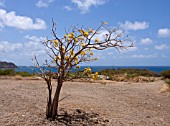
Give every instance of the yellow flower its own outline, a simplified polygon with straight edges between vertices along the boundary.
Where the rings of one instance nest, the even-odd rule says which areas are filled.
[[[68,35],[64,35],[64,38],[68,37],[66,36]]]
[[[67,61],[69,61],[70,57],[71,56],[66,56],[65,59]]]
[[[90,53],[92,50],[92,48],[89,48]]]
[[[103,24],[107,24],[107,22],[103,22]]]
[[[94,75],[91,77],[95,80],[96,80],[96,76]]]
[[[98,58],[94,58],[94,60],[98,60]]]
[[[61,57],[60,56],[56,56],[57,61],[58,60],[61,60]]]
[[[81,43],[81,46],[84,47],[85,47],[85,43]]]
[[[68,37],[73,38],[74,38],[74,32],[72,32],[72,33],[68,35]]]
[[[90,58],[87,58],[86,61],[90,61]]]
[[[75,39],[76,44],[78,41],[78,39]]]
[[[86,53],[87,52],[83,51],[79,54],[84,55],[86,55]]]
[[[93,30],[91,29],[89,29],[89,33],[93,33]]]
[[[95,42],[99,42],[101,41],[97,38],[96,37]]]
[[[65,49],[66,48],[62,47],[62,51],[65,51]]]
[[[80,69],[80,66],[76,66],[77,69]]]
[[[85,30],[79,30],[80,33],[83,34],[83,31]]]
[[[54,46],[57,47],[58,47],[58,43],[55,43]]]
[[[90,55],[93,56],[93,52],[90,52]]]
[[[55,48],[56,47],[58,47],[58,40],[53,40]]]
[[[68,43],[71,39],[69,38],[67,38]]]
[[[58,40],[53,40],[54,43],[58,43]]]
[[[96,72],[95,75],[98,76],[98,72]]]
[[[71,48],[70,53],[73,57],[74,53],[72,49]]]
[[[78,61],[78,57],[77,56],[74,58],[77,62]]]
[[[88,32],[84,31],[83,34],[85,37],[88,37],[89,33],[88,35]]]
[[[91,69],[89,68],[85,68],[84,71],[86,73],[91,74]]]

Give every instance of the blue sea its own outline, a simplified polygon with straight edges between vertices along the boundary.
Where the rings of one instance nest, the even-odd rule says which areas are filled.
[[[81,66],[80,70],[83,70],[85,68],[90,67],[93,72],[97,72],[101,70],[110,69],[117,69],[126,68],[145,69],[159,73],[162,71],[166,70],[170,70],[170,66]],[[24,66],[18,66],[20,67],[16,68],[16,71],[20,71],[21,72],[25,71],[30,73],[34,73],[35,71],[39,72],[39,69],[33,66],[28,66],[30,67]],[[50,68],[53,72],[57,72],[57,69],[51,68],[42,67],[42,69],[47,69],[48,71]],[[72,69],[73,72],[75,69]]]

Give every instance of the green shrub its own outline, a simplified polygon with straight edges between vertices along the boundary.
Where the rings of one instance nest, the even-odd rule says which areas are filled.
[[[109,77],[110,79],[111,77],[111,76],[115,74],[116,72],[116,70],[114,69],[105,69],[107,70],[102,70],[98,72],[100,76],[101,75],[104,75]]]
[[[162,71],[161,74],[164,78],[170,78],[170,70],[164,70],[166,71]]]
[[[126,75],[127,78],[131,78],[140,76],[151,77],[157,77],[160,75],[158,73],[151,71],[143,69],[144,70],[139,69],[127,68],[128,69],[122,68],[124,69],[117,69],[119,70],[111,69],[113,70],[110,69],[99,71],[100,76],[101,75],[105,75],[111,77],[115,75],[123,75],[121,74]]]
[[[27,77],[34,76],[34,74],[31,74],[27,72],[16,72],[16,75],[19,75],[23,77]]]
[[[8,69],[6,70],[0,70],[0,76],[2,76],[6,75],[11,76],[15,75],[15,70],[13,69]]]
[[[8,69],[6,70],[0,70],[0,76],[10,76],[19,75],[23,77],[27,77],[34,76],[34,74],[31,74],[27,72],[16,72],[15,69]]]
[[[130,77],[144,76],[147,77],[158,77],[159,75],[155,72],[144,69],[138,69],[128,68],[126,69],[118,69],[117,72],[119,74],[126,74]]]
[[[165,80],[165,81],[169,87],[170,89],[170,79],[169,79]]]

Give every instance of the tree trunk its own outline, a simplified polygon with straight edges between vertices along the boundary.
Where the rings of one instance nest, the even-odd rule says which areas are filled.
[[[51,99],[52,92],[51,81],[47,81],[48,89],[49,93],[49,97],[47,99],[46,114],[46,118],[48,118],[46,119],[51,118],[52,114],[52,97]]]
[[[58,114],[58,106],[60,93],[63,82],[63,80],[59,75],[58,79],[58,83],[54,97],[52,105],[52,112],[51,110],[52,114],[51,116],[53,120],[55,119]]]

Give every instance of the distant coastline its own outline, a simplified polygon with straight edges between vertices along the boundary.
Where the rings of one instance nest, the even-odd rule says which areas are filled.
[[[13,63],[12,62],[0,61],[0,69],[8,69],[17,68],[17,66]]]
[[[97,72],[101,70],[110,69],[121,69],[125,68],[126,70],[126,68],[141,69],[145,69],[159,73],[165,70],[170,70],[170,66],[82,66],[81,65],[80,70],[84,70],[82,69],[89,67],[91,68],[93,72]],[[38,68],[37,68],[33,66],[28,66],[30,67],[24,66],[18,66],[18,68],[16,68],[16,71],[20,71],[21,72],[25,71],[30,73],[34,73],[34,71],[38,71]],[[55,72],[58,70],[53,68],[52,68],[51,69],[52,71]],[[51,68],[49,68],[46,69],[50,69]],[[74,71],[74,69],[71,70]]]

